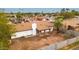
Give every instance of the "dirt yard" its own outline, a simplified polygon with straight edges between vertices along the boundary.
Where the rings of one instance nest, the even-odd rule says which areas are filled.
[[[23,38],[17,39],[12,40],[12,44],[10,45],[10,49],[13,50],[35,50],[48,45],[52,44],[56,42],[58,42],[62,40],[64,40],[64,38],[63,34],[58,33],[60,34],[56,34],[54,31],[53,34],[52,32],[50,36],[50,34],[46,35],[47,34],[43,35],[45,34],[39,36],[27,38]]]

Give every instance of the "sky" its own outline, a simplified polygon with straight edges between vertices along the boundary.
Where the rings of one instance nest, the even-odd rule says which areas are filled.
[[[54,12],[58,12],[63,8],[1,8],[5,10],[4,11],[9,13],[12,12],[16,13],[17,12],[39,12],[50,13]],[[74,10],[72,9],[79,11],[79,8],[73,8],[69,10]]]

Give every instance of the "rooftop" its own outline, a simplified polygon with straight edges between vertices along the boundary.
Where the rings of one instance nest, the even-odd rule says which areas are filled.
[[[31,22],[27,22],[25,23],[21,23],[15,24],[16,31],[20,31],[31,30],[32,28],[32,23]],[[51,26],[52,28],[53,24],[48,21],[36,21],[38,31],[39,30],[50,29]]]
[[[79,19],[73,18],[71,19],[67,19],[63,21],[63,24],[66,26],[70,25],[71,26],[75,27],[79,26]]]

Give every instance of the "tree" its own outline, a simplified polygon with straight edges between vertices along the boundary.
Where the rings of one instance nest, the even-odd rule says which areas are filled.
[[[66,11],[64,7],[62,10],[61,8],[61,13],[64,13]]]
[[[17,13],[16,14],[17,19],[20,19],[22,15],[23,14],[19,12]]]
[[[70,11],[75,15],[77,15],[78,17],[79,13],[79,12],[74,10]]]
[[[66,10],[68,13],[70,9],[68,8],[66,8]]]
[[[5,14],[6,13],[0,13],[0,48],[1,50],[8,49],[9,49],[9,41],[11,38],[11,36],[13,32],[13,28],[11,24],[8,24],[9,21],[8,20]]]
[[[69,11],[71,10],[68,8],[64,8],[60,10],[62,11],[59,13],[59,16],[64,16],[64,19],[71,18],[72,18],[79,14],[77,11],[73,10]]]
[[[59,15],[64,17],[64,19],[71,18],[73,18],[75,15],[75,13],[71,12],[63,12],[65,13],[60,13]]]
[[[63,24],[62,23],[63,19],[63,15],[62,17],[58,17],[55,19],[54,26],[57,31],[58,34],[60,30],[60,26],[61,28]]]

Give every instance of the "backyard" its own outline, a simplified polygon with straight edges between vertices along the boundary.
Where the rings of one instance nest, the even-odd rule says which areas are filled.
[[[45,34],[42,35],[33,37],[25,38],[16,39],[12,40],[12,44],[10,45],[10,49],[13,50],[33,50],[38,49],[42,47],[47,46],[56,42],[58,42],[64,40],[64,35],[60,33],[56,34],[56,32],[53,32],[53,33],[46,35],[47,34],[43,35]]]

